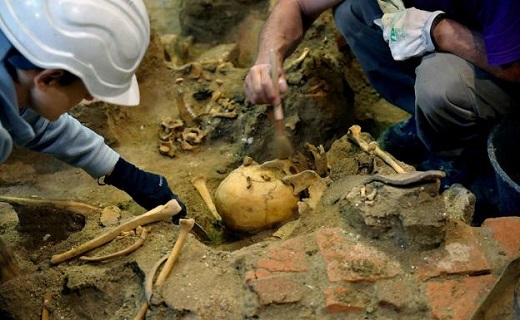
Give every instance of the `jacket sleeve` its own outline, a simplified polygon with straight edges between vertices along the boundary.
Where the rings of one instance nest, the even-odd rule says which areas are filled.
[[[40,116],[30,109],[24,109],[21,114],[24,119],[32,125],[35,133],[35,138],[28,142],[23,147],[51,155],[72,166],[81,168],[93,177],[98,178],[107,174],[115,165],[119,158],[119,154],[107,145],[102,137],[90,129],[81,124],[79,121],[68,114],[63,114],[56,121],[52,122]]]
[[[7,159],[11,152],[13,143],[11,137],[6,129],[2,127],[1,122],[0,124],[0,163],[3,163]]]

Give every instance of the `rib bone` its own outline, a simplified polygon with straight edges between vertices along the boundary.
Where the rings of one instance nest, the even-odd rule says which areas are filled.
[[[126,222],[125,222],[109,231],[79,246],[61,254],[53,255],[51,259],[51,264],[57,264],[73,258],[79,255],[94,249],[112,240],[122,232],[127,231],[155,222],[165,220],[171,220],[172,216],[178,214],[182,209],[176,200],[171,200],[164,205],[161,205],[149,211]]]

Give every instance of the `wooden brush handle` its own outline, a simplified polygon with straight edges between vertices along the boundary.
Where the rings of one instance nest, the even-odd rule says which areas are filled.
[[[275,90],[275,94],[279,96],[280,95],[279,84],[279,79],[278,66],[275,51],[272,49],[270,49],[269,56],[270,63],[271,69],[271,78],[272,84]],[[283,110],[281,103],[278,104],[274,105],[273,104],[274,112],[274,116],[275,120],[282,120],[284,119]]]

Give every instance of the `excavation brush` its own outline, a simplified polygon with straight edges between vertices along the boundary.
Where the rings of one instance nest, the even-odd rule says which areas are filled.
[[[275,133],[274,152],[274,156],[279,159],[284,159],[288,158],[293,155],[294,150],[291,143],[286,135],[285,131],[285,127],[283,109],[280,97],[280,102],[273,104],[274,117]],[[275,91],[275,95],[278,96],[280,95],[279,84],[278,80],[279,76],[276,56],[274,51],[275,50],[271,49],[269,59],[270,57],[271,77],[272,83]]]

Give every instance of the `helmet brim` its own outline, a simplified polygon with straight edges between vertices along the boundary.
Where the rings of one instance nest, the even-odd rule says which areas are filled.
[[[129,88],[121,94],[114,96],[106,97],[108,96],[98,96],[94,93],[90,93],[97,99],[111,104],[117,105],[124,106],[135,106],[139,105],[140,101],[140,93],[138,83],[135,75],[133,75],[131,79]]]

